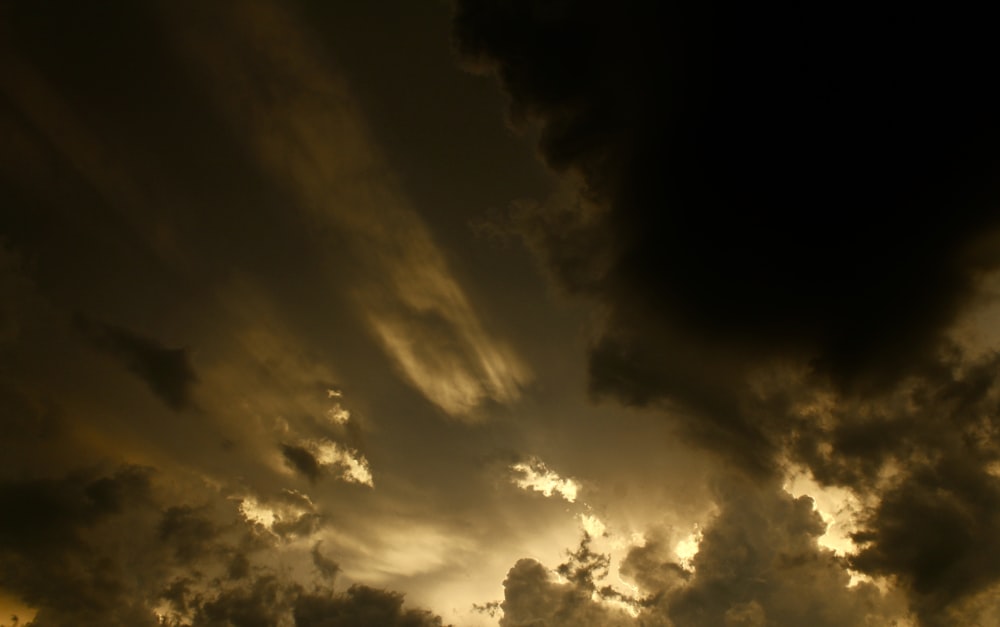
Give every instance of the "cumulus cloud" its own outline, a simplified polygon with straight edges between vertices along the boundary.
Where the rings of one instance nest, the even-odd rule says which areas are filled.
[[[523,627],[544,625],[559,626],[575,625],[593,627],[600,625],[615,626],[632,625],[631,619],[625,613],[604,606],[592,600],[592,590],[585,585],[558,582],[550,571],[537,561],[523,558],[511,568],[504,582],[505,600],[499,605],[504,614],[500,621],[501,627]]]
[[[142,543],[142,537],[129,529],[129,523],[156,521],[150,498],[150,472],[146,469],[130,467],[111,475],[83,472],[57,479],[7,480],[0,486],[0,500],[6,513],[0,531],[0,585],[38,611],[32,623],[38,627],[90,623],[154,625],[153,617],[143,606],[145,593],[111,552],[116,541]],[[141,554],[134,556],[153,572],[158,568],[155,561]]]
[[[864,528],[852,536],[862,549],[851,558],[851,564],[862,572],[899,578],[916,599],[915,607],[926,625],[953,625],[956,617],[948,612],[949,607],[994,587],[1000,579],[1000,543],[997,532],[1000,526],[1000,488],[996,478],[985,473],[975,462],[961,459],[948,459],[935,463],[923,464],[883,494],[880,503],[870,511]]]
[[[619,563],[592,547],[593,539],[585,534],[579,546],[567,554],[568,560],[551,570],[533,559],[521,559],[511,568],[505,581],[502,625],[629,625],[697,626],[740,625],[868,625],[907,624],[910,618],[904,598],[897,592],[882,592],[874,583],[852,583],[840,556],[817,544],[826,527],[809,497],[796,498],[772,484],[764,486],[734,476],[714,489],[720,509],[707,524],[689,566],[668,533],[655,532],[640,546],[633,546]],[[624,591],[613,583],[622,578],[636,587]]]
[[[302,511],[309,498],[291,491],[276,496],[266,504],[245,500],[238,504],[217,497],[204,504],[169,499],[173,492],[151,468],[125,467],[115,472],[81,471],[61,478],[0,481],[0,502],[9,514],[0,521],[0,585],[35,610],[35,616],[28,624],[38,627],[60,627],[84,623],[114,626],[195,625],[441,625],[441,619],[427,611],[403,607],[403,594],[357,585],[338,592],[331,585],[340,568],[314,544],[310,555],[320,579],[269,565],[294,536],[280,526]],[[254,525],[239,524],[238,513],[257,524],[268,522],[275,535],[260,534]],[[269,505],[272,513],[269,521],[260,513]]]
[[[440,618],[425,610],[403,609],[403,594],[377,589],[365,586],[355,585],[339,595],[300,595],[296,601],[294,611],[295,625],[303,627],[439,627],[443,624]]]

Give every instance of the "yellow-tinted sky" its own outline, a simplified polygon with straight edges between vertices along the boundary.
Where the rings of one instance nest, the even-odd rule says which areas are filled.
[[[296,625],[675,625],[990,625],[1000,617],[1000,461],[996,337],[998,128],[982,73],[990,48],[960,16],[880,15],[767,14],[746,7],[704,12],[696,3],[383,2],[10,2],[0,7],[0,498],[0,625]],[[943,53],[918,34],[928,30],[952,45]]]

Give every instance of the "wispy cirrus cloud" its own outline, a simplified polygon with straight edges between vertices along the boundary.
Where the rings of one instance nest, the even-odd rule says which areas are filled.
[[[531,374],[506,343],[487,331],[430,230],[405,196],[367,130],[365,120],[351,92],[323,51],[283,8],[274,3],[260,2],[238,7],[221,5],[198,9],[198,20],[169,7],[164,12],[177,18],[177,48],[186,58],[198,60],[208,89],[234,129],[244,139],[267,174],[293,194],[296,209],[319,229],[339,231],[356,265],[347,285],[317,285],[315,289],[347,289],[373,333],[404,377],[430,401],[452,416],[469,419],[485,400],[504,403],[516,400]]]

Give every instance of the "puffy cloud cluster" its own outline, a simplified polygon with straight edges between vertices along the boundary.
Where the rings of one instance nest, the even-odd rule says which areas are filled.
[[[426,611],[403,607],[403,594],[356,584],[337,592],[333,584],[340,567],[315,544],[310,551],[314,573],[294,573],[271,565],[275,554],[297,537],[307,537],[312,529],[280,516],[270,521],[271,534],[262,534],[258,525],[241,522],[239,511],[253,524],[244,500],[239,509],[233,499],[210,499],[201,503],[168,501],[170,491],[151,469],[130,466],[113,473],[79,472],[60,478],[0,482],[0,501],[6,514],[0,522],[0,587],[18,596],[37,612],[28,625],[43,627],[89,624],[133,626],[284,625],[294,626],[387,625],[418,627],[443,624],[439,618]],[[272,504],[284,503],[285,510],[302,509],[303,495],[290,493],[276,496]]]
[[[732,477],[715,488],[720,510],[705,529],[689,568],[666,533],[655,534],[642,545],[631,548],[617,568],[619,576],[635,584],[635,593],[623,592],[609,582],[610,557],[591,549],[592,538],[585,536],[578,549],[568,554],[568,560],[551,571],[535,560],[525,559],[516,563],[506,577],[502,625],[594,625],[654,625],[686,627],[729,625],[867,625],[910,624],[905,599],[897,592],[882,592],[874,583],[864,582],[849,586],[850,576],[844,569],[843,558],[816,543],[827,528],[808,497],[795,498],[772,483],[763,486],[747,482],[745,478]]]

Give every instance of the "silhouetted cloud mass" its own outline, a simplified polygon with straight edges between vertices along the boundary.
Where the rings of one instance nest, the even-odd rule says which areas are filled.
[[[322,470],[319,463],[312,453],[302,447],[284,444],[281,447],[282,454],[285,460],[289,465],[312,481],[316,481],[320,476]]]
[[[892,381],[915,359],[926,357],[974,285],[977,272],[996,266],[996,257],[977,255],[976,243],[998,225],[994,165],[997,151],[996,96],[986,87],[993,39],[966,14],[904,7],[874,9],[861,16],[848,9],[766,9],[681,2],[571,3],[494,2],[460,1],[454,25],[458,47],[470,61],[496,74],[508,95],[514,123],[538,125],[541,156],[556,170],[576,173],[582,180],[582,198],[599,206],[589,225],[592,239],[544,237],[553,271],[572,288],[599,296],[612,311],[606,342],[633,352],[656,383],[671,376],[641,344],[651,327],[759,354],[805,351],[818,370],[847,385],[866,377]],[[606,273],[582,280],[572,259],[610,257]],[[598,377],[596,388],[634,396],[636,383]],[[590,244],[586,254],[561,250]]]
[[[154,394],[170,408],[178,412],[191,406],[191,390],[197,381],[197,377],[191,364],[187,350],[182,348],[166,348],[154,340],[136,334],[124,329],[78,316],[76,320],[78,327],[95,345],[116,359],[133,374],[144,382]]]
[[[165,503],[163,491],[151,469],[126,466],[113,473],[82,472],[56,479],[3,482],[0,486],[0,503],[8,514],[0,522],[0,585],[18,594],[39,611],[30,624],[39,627],[60,627],[84,623],[116,626],[167,625],[278,625],[292,620],[298,626],[359,625],[392,625],[419,627],[442,624],[440,618],[427,611],[403,608],[403,594],[356,584],[339,593],[326,586],[307,591],[298,580],[259,561],[275,541],[253,527],[239,526],[234,503],[226,507]],[[333,578],[339,567],[318,552],[318,546],[313,549],[313,562],[325,578]],[[229,570],[219,569],[228,560]]]
[[[849,563],[861,572],[897,578],[926,625],[954,619],[954,608],[999,582],[992,539],[1000,532],[996,515],[996,358],[955,344],[952,332],[1000,261],[996,251],[1000,124],[993,113],[1000,104],[985,80],[998,50],[980,15],[893,5],[857,12],[847,7],[760,7],[695,3],[503,2],[459,1],[454,24],[455,42],[471,69],[495,75],[509,99],[509,118],[516,127],[537,132],[540,157],[577,192],[515,207],[495,228],[522,236],[562,287],[597,301],[606,313],[589,351],[589,391],[633,406],[662,408],[686,437],[766,483],[799,463],[823,484],[847,487],[871,502],[854,537],[862,546]],[[701,546],[694,578],[668,603],[675,624],[856,624],[865,611],[853,600],[821,618],[786,603],[803,591],[746,588],[758,581],[803,582],[795,568],[818,568],[807,577],[836,591],[843,564],[812,549],[795,557],[795,546],[812,546],[824,528],[804,504],[771,505],[767,518],[789,536],[756,545],[753,515],[728,522],[726,505]],[[779,560],[758,572],[742,571],[735,554],[717,557],[732,542]],[[733,579],[709,582],[724,561]]]

